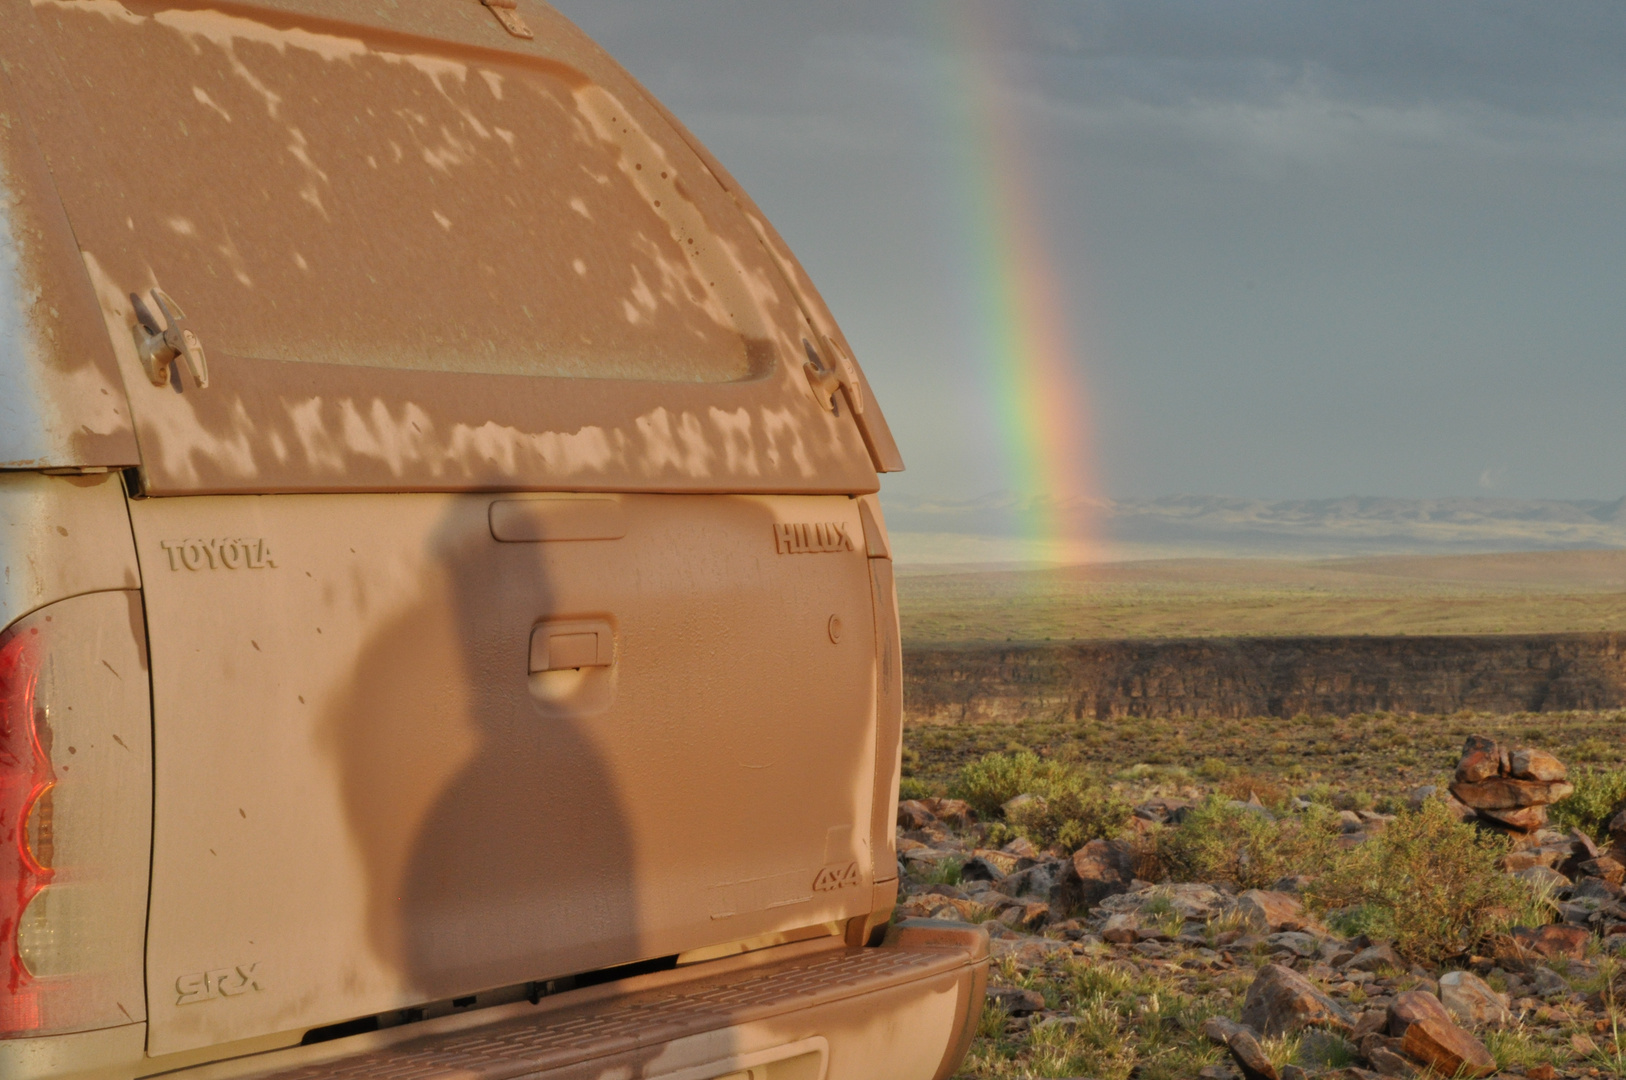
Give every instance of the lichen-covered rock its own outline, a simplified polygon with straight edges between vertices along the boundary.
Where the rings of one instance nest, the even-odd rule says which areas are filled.
[[[1312,1027],[1320,1027],[1346,1034],[1353,1032],[1353,1021],[1337,1003],[1298,972],[1277,964],[1263,966],[1247,991],[1241,1015],[1242,1022],[1269,1037],[1278,1037]]]
[[[1402,1049],[1405,1054],[1421,1062],[1443,1076],[1476,1078],[1489,1076],[1497,1071],[1496,1061],[1482,1043],[1465,1030],[1452,1023],[1429,1018],[1410,1026],[1402,1038]]]
[[[1512,1019],[1506,996],[1497,992],[1475,974],[1465,971],[1452,971],[1441,976],[1439,982],[1439,997],[1442,1005],[1458,1022],[1472,1026],[1509,1023]]]
[[[1586,928],[1572,925],[1551,924],[1539,927],[1516,927],[1510,932],[1514,942],[1522,951],[1550,959],[1564,958],[1576,960],[1582,960],[1591,935]]]
[[[1512,751],[1510,755],[1510,772],[1515,778],[1540,781],[1560,781],[1566,778],[1567,770],[1563,763],[1549,753],[1533,748],[1520,748]]]
[[[1455,775],[1457,781],[1470,784],[1477,783],[1498,775],[1500,768],[1500,749],[1494,740],[1478,735],[1470,735],[1465,742]]]
[[[1096,839],[1089,842],[1075,852],[1070,861],[1063,863],[1049,890],[1049,902],[1052,909],[1062,913],[1095,906],[1108,897],[1126,892],[1134,880],[1132,851],[1124,841]]]
[[[1360,951],[1343,966],[1350,969],[1375,973],[1386,971],[1401,970],[1404,965],[1390,943],[1380,942]]]
[[[1543,804],[1510,810],[1482,809],[1477,812],[1483,817],[1519,832],[1532,832],[1544,826],[1548,820],[1547,808]]]
[[[1285,893],[1253,889],[1243,892],[1226,909],[1256,933],[1264,934],[1289,930],[1301,930],[1314,923],[1305,914],[1301,903],[1297,898]]]
[[[1446,1025],[1455,1024],[1450,1015],[1436,996],[1426,991],[1413,990],[1400,993],[1388,1009],[1388,1030],[1391,1037],[1402,1038],[1409,1027],[1426,1019],[1432,1019]]]
[[[1530,806],[1549,805],[1573,793],[1573,786],[1565,781],[1545,782],[1498,776],[1477,782],[1456,781],[1451,786],[1451,793],[1465,804],[1477,810],[1512,810]]]

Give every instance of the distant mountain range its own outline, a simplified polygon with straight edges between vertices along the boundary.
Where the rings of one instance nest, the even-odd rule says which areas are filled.
[[[1504,498],[1409,499],[1373,497],[1270,501],[1218,496],[1178,496],[1147,500],[1083,500],[1038,504],[1000,492],[962,501],[928,500],[887,493],[882,496],[900,562],[956,563],[1117,561],[1125,559],[1209,556],[1327,557],[1403,553],[1453,553],[1626,547],[1626,500],[1527,500]],[[1096,538],[1089,546],[1025,538],[1023,523],[1034,509],[1067,524],[1069,533]]]

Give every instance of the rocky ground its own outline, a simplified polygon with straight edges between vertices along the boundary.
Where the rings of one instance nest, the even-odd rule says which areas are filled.
[[[1163,795],[1142,800],[1118,835],[1066,848],[1041,849],[997,820],[981,820],[965,801],[938,796],[907,800],[899,808],[899,849],[903,886],[898,915],[983,921],[993,937],[995,964],[982,1031],[961,1073],[963,1077],[1268,1078],[1440,1075],[1555,1077],[1626,1076],[1626,1042],[1618,1041],[1617,993],[1626,998],[1626,905],[1626,813],[1611,821],[1601,838],[1548,825],[1546,804],[1570,795],[1565,767],[1551,754],[1471,736],[1452,777],[1399,796],[1392,813],[1346,809],[1335,820],[1335,850],[1347,853],[1384,836],[1399,815],[1449,813],[1451,827],[1478,834],[1497,875],[1518,881],[1534,900],[1461,949],[1453,945],[1433,960],[1418,960],[1415,940],[1405,947],[1356,932],[1324,908],[1314,877],[1289,873],[1266,888],[1241,888],[1233,881],[1140,880],[1148,840],[1193,814],[1193,800]],[[1289,796],[1272,812],[1256,796],[1230,804],[1262,821],[1309,812],[1310,801]]]

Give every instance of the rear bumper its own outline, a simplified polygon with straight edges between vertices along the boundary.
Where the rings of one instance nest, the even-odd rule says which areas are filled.
[[[969,1045],[981,1013],[988,963],[987,935],[980,927],[929,920],[909,920],[891,928],[881,948],[847,948],[838,941],[804,943],[558,995],[536,1005],[520,1004],[435,1021],[170,1074],[188,1080],[232,1076],[271,1080],[499,1080],[506,1078],[656,1080],[941,1080],[953,1074]]]

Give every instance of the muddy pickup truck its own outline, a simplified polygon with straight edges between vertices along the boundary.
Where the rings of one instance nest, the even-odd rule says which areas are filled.
[[[0,1078],[663,1078],[667,1080],[932,1080],[956,1070],[982,1010],[988,941],[977,927],[893,919],[901,684],[892,566],[876,474],[902,468],[894,441],[846,342],[792,254],[725,170],[625,72],[556,12],[531,0],[0,0],[0,872]]]

